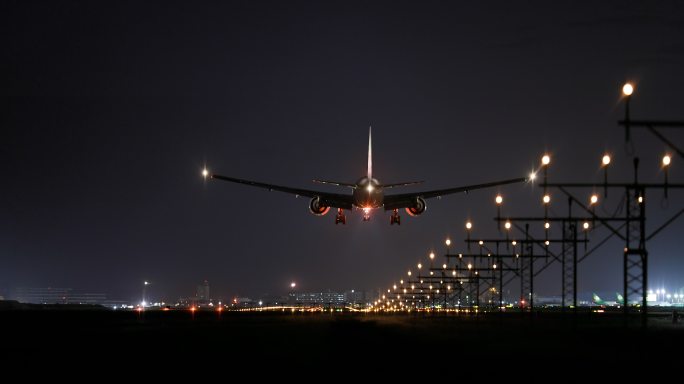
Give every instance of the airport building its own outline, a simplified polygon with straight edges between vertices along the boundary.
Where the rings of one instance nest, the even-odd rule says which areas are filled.
[[[15,289],[12,295],[13,299],[23,303],[42,304],[78,304],[105,305],[109,304],[105,293],[83,293],[74,291],[72,288],[58,288],[48,287],[46,288],[19,288]]]

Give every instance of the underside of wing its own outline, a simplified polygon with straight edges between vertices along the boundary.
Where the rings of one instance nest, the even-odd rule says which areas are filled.
[[[515,178],[517,179],[512,179],[488,183],[471,185],[458,187],[427,191],[393,195],[388,195],[384,197],[384,206],[386,210],[390,210],[402,208],[407,208],[414,207],[417,199],[426,199],[458,193],[466,193],[471,190],[486,188],[502,185],[523,182],[527,180],[524,178]]]
[[[353,205],[353,195],[348,195],[331,193],[290,187],[242,179],[227,176],[212,174],[210,178],[230,182],[242,184],[265,189],[287,193],[299,196],[303,196],[311,198],[318,198],[321,205],[329,207],[348,209],[352,209]]]

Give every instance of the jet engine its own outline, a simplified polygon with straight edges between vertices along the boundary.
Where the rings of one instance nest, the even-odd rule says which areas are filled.
[[[426,208],[426,203],[424,199],[420,197],[416,197],[414,201],[412,206],[406,208],[406,212],[411,216],[416,216],[421,214],[425,212]]]
[[[330,208],[329,206],[325,206],[321,204],[320,199],[318,196],[313,198],[312,199],[309,206],[310,212],[315,215],[321,216],[326,214],[329,212]]]

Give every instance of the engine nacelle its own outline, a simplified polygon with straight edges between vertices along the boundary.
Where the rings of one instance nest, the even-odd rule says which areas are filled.
[[[320,216],[324,215],[328,213],[331,207],[322,205],[320,201],[320,197],[315,197],[311,200],[309,208],[311,213],[315,215]]]
[[[426,203],[424,199],[420,197],[416,197],[413,206],[409,207],[406,208],[406,212],[411,216],[416,216],[421,214],[425,212],[426,208]]]

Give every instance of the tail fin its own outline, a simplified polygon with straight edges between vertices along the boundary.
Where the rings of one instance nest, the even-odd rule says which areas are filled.
[[[371,132],[371,128],[369,125],[369,132],[368,151],[368,155],[367,176],[370,181],[372,178],[372,151]]]

